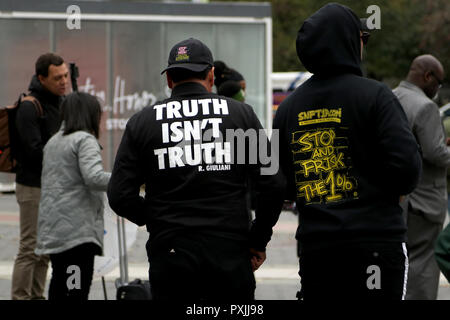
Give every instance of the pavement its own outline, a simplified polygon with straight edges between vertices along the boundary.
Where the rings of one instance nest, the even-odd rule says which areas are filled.
[[[296,251],[296,242],[294,237],[297,226],[298,217],[289,211],[283,211],[277,224],[274,229],[273,237],[267,248],[267,260],[255,273],[256,285],[255,299],[260,300],[296,300],[296,293],[300,288],[300,280],[298,274],[298,261]],[[0,300],[10,300],[11,278],[14,260],[19,244],[19,213],[14,194],[0,194]],[[129,277],[130,281],[136,278],[148,279],[148,265],[145,248],[148,234],[145,228],[138,228],[136,240],[128,251],[129,271]],[[120,275],[119,266],[104,276],[106,291],[107,300],[115,300],[116,289],[114,282]],[[101,278],[94,278],[90,291],[89,300],[104,300],[105,297]],[[440,285],[438,295],[438,300],[450,300],[450,286],[446,279],[441,275]],[[48,288],[51,272],[50,266],[47,276],[48,280],[45,296],[47,296]]]

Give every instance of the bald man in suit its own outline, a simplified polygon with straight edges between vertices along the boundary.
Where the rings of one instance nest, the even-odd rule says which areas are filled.
[[[404,109],[413,132],[422,150],[423,165],[421,178],[417,187],[407,198],[403,205],[408,228],[407,235],[407,243],[409,255],[409,267],[406,300],[436,300],[438,291],[440,272],[434,256],[434,245],[444,223],[447,206],[446,170],[450,165],[450,150],[446,143],[438,106],[431,100],[436,96],[444,78],[444,70],[442,65],[433,55],[422,55],[415,58],[412,63],[406,80],[401,82],[398,87],[393,90]]]

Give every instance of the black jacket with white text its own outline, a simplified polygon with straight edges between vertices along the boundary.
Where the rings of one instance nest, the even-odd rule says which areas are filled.
[[[176,86],[173,90],[170,98],[142,110],[133,116],[128,122],[117,153],[108,190],[108,196],[111,207],[116,213],[139,225],[146,224],[152,245],[157,247],[164,240],[181,232],[202,233],[238,240],[251,241],[250,246],[263,251],[272,234],[272,226],[276,223],[281,209],[284,180],[280,174],[261,175],[260,170],[262,165],[260,161],[252,162],[247,159],[256,153],[258,144],[256,140],[250,146],[237,143],[233,145],[227,138],[227,129],[239,135],[239,130],[256,133],[257,141],[268,143],[266,135],[259,137],[262,127],[254,112],[250,106],[225,97],[210,93],[200,83],[188,82]],[[259,200],[256,210],[256,217],[251,233],[246,201],[247,179],[251,179],[257,190]],[[145,184],[145,198],[139,195],[140,187]]]

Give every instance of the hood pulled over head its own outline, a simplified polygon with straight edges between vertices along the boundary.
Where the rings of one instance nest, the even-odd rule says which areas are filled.
[[[297,53],[300,60],[309,72],[319,75],[326,75],[346,73],[353,73],[358,75],[362,75],[360,65],[361,59],[360,36],[361,24],[360,20],[350,8],[336,3],[331,3],[326,5],[305,20],[297,35],[296,44]]]

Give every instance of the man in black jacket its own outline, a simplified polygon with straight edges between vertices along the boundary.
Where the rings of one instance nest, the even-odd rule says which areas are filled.
[[[171,97],[150,107],[145,108],[129,120],[117,153],[108,190],[109,203],[116,213],[139,225],[146,225],[150,235],[147,244],[147,252],[150,264],[149,275],[153,298],[157,300],[250,300],[254,298],[255,282],[253,273],[265,260],[265,249],[281,210],[284,180],[279,174],[261,175],[262,161],[246,161],[258,152],[258,146],[268,142],[261,125],[251,107],[238,101],[211,93],[214,82],[213,57],[208,47],[198,40],[191,38],[176,44],[171,50],[166,71],[168,87],[172,89]],[[247,179],[251,179],[258,192],[259,200],[251,230],[246,201]],[[251,145],[233,144],[234,138],[240,139],[239,131],[251,135],[252,131],[260,138]],[[139,195],[140,187],[145,183],[145,198]]]
[[[350,8],[334,3],[323,7],[305,21],[298,33],[296,42],[298,57],[308,71],[314,74],[310,79],[292,93],[280,106],[275,117],[273,127],[280,135],[280,165],[287,178],[288,198],[296,201],[300,216],[300,223],[296,235],[300,248],[301,298],[308,299],[403,299],[406,287],[407,259],[405,240],[405,226],[399,201],[416,186],[421,168],[421,159],[417,143],[410,129],[403,109],[389,88],[381,83],[363,78],[360,66],[365,39],[360,21]]]
[[[67,67],[61,57],[51,53],[41,55],[37,60],[35,67],[35,74],[32,78],[29,88],[30,94],[40,102],[44,113],[41,118],[33,103],[29,101],[22,102],[18,109],[16,116],[16,125],[18,133],[17,142],[14,146],[17,160],[16,185],[16,195],[20,210],[20,242],[19,251],[15,261],[12,278],[12,300],[43,299],[48,263],[48,256],[38,256],[34,253],[36,242],[38,207],[39,209],[42,163],[44,146],[53,134],[58,130],[60,125],[59,114],[59,106],[67,88],[69,72]]]

